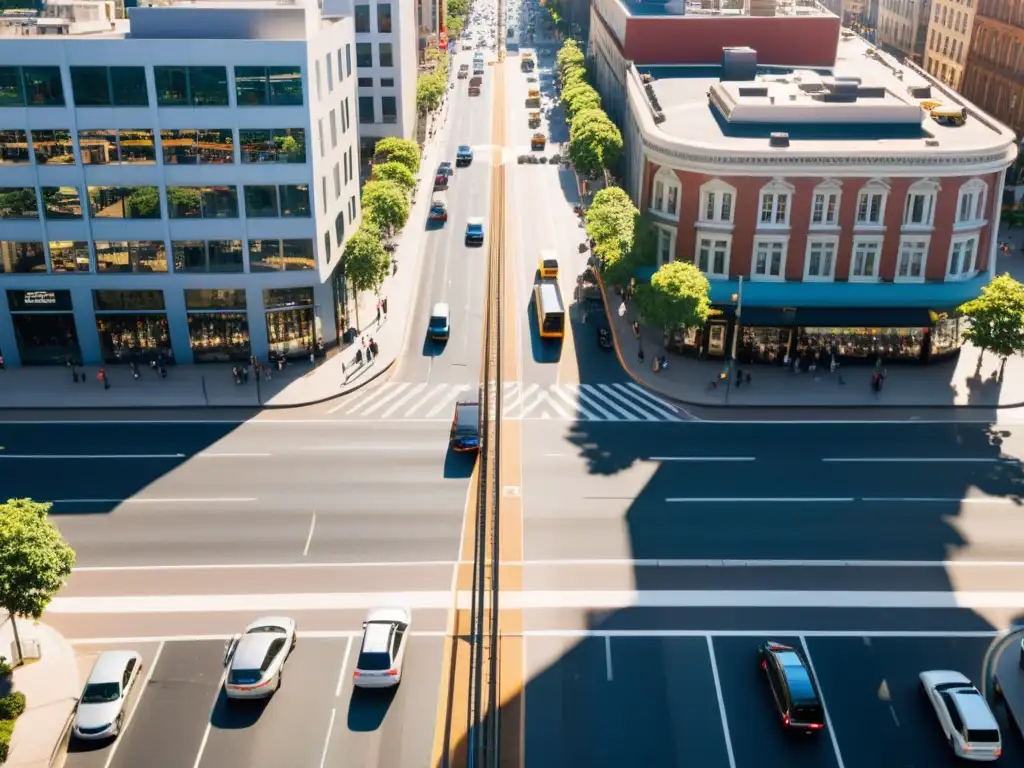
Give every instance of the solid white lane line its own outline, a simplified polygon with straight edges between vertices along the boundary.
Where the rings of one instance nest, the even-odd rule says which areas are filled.
[[[328,726],[321,759],[319,764],[320,768],[325,768],[327,760],[333,729],[336,717],[336,709],[332,708],[329,719]]]
[[[611,638],[607,636],[605,638],[605,649],[606,671],[606,678],[608,682],[613,682],[613,667],[611,649]]]
[[[413,386],[408,392],[398,399],[380,414],[380,418],[385,419],[389,417],[393,414],[409,401],[413,399],[427,387],[427,383],[420,383]]]
[[[462,394],[470,389],[470,385],[458,385],[452,392],[452,396],[444,398],[439,402],[425,414],[425,418],[429,419],[434,417],[443,410],[447,408],[454,410],[454,403],[459,399]],[[440,419],[445,422],[448,419]]]
[[[901,727],[901,725],[893,705],[890,703],[889,707],[893,719],[897,727]]]
[[[829,713],[827,704],[819,682],[818,688],[818,692],[826,722],[827,727],[837,762],[839,768],[844,768],[844,764],[835,732]],[[814,665],[805,637],[801,634],[799,639],[812,676],[817,681],[819,680]]]
[[[383,394],[378,398],[367,408],[358,410],[354,409],[349,414],[364,417],[371,415],[402,394],[410,385],[405,382],[387,386],[391,387],[391,391]]]
[[[731,768],[736,768],[736,764],[731,742],[731,737],[720,679],[717,664],[712,637],[709,634],[706,638],[718,705],[720,714],[728,760]]]
[[[209,738],[212,726],[212,710],[202,736],[194,763],[192,768],[200,768],[201,761]],[[213,706],[215,706],[223,688],[227,673],[227,669],[225,669],[221,676],[217,687]]]
[[[108,572],[209,570],[290,569],[329,568],[345,569],[376,568],[449,567],[458,565],[458,561],[398,561],[394,562],[293,562],[271,563],[219,564],[183,564],[149,565],[85,566],[73,568],[73,572]]]
[[[117,460],[146,459],[181,459],[186,457],[185,453],[162,454],[111,454],[105,455],[99,454],[95,455],[75,454],[18,454],[0,453],[0,460],[104,460],[108,459]]]
[[[756,457],[709,456],[653,456],[648,458],[648,461],[667,462],[752,462],[756,461]]]
[[[895,502],[904,503],[946,503],[969,504],[992,504],[999,505],[1012,504],[1019,507],[1019,501],[1015,498],[1004,498],[988,497],[966,498],[920,497],[862,497],[859,501],[885,503]]]
[[[749,497],[671,497],[664,500],[669,503],[801,503],[851,503],[857,499],[851,497],[767,497],[763,498]]]
[[[194,455],[198,458],[268,458],[273,455],[270,453],[239,453],[204,452]]]
[[[865,457],[841,457],[839,458],[822,458],[821,461],[827,463],[1011,463],[1017,460],[1004,458],[976,458],[960,457],[930,458],[925,457],[917,458],[903,457],[887,458]]]
[[[307,556],[309,551],[312,540],[314,535],[316,522],[316,514],[315,510],[312,514],[311,522],[307,537],[303,551],[303,557]]]
[[[55,504],[88,504],[92,503],[105,504],[109,503],[124,504],[168,504],[201,503],[250,503],[258,500],[254,497],[214,497],[210,498],[138,498],[116,499],[66,499],[50,500]]]
[[[346,643],[346,646],[341,665],[335,691],[335,696],[340,697],[344,683],[347,665],[350,655],[354,640],[354,636],[349,636]]]
[[[143,679],[136,698],[135,703],[124,722],[119,737],[127,731],[132,721],[139,706],[141,697],[144,693],[152,677],[165,645],[165,641],[161,640]],[[107,759],[104,764],[104,768],[110,768],[120,743],[122,743],[123,738],[116,738],[110,748]]]

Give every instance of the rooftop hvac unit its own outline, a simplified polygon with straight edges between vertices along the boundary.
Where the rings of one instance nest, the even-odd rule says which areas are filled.
[[[756,79],[757,71],[757,54],[754,49],[747,47],[728,47],[723,49],[721,81],[752,81]]]
[[[788,132],[771,132],[769,139],[769,143],[771,147],[778,148],[790,147],[790,138]]]
[[[749,15],[752,17],[772,17],[776,15],[776,0],[748,0],[749,6]]]
[[[908,86],[908,93],[911,98],[918,100],[924,100],[932,98],[931,85],[914,85],[912,86]]]

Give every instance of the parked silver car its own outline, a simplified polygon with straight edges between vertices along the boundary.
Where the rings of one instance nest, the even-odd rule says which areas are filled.
[[[72,730],[74,737],[85,740],[112,739],[120,733],[126,713],[126,704],[130,694],[140,678],[142,667],[141,657],[133,651],[107,651],[100,654],[90,672],[76,709]]]

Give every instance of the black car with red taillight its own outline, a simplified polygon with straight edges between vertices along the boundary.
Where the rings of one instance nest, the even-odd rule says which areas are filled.
[[[825,726],[824,710],[818,690],[808,666],[802,654],[793,647],[773,641],[767,641],[758,647],[758,656],[761,669],[765,673],[776,709],[784,729],[812,733],[823,730]]]

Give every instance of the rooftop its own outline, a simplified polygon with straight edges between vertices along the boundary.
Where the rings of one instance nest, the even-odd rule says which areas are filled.
[[[714,17],[768,16],[806,16],[833,15],[829,10],[813,0],[742,0],[617,0],[631,17],[663,16]]]
[[[731,81],[723,81],[724,66],[637,66],[637,75],[651,74],[655,103],[645,105],[653,114],[659,105],[665,119],[657,128],[671,138],[710,148],[726,145],[737,152],[766,150],[773,133],[788,133],[789,146],[775,151],[800,151],[856,154],[869,150],[877,152],[883,142],[886,154],[925,149],[967,151],[994,149],[1014,139],[1010,131],[985,115],[974,115],[971,106],[950,90],[941,89],[920,70],[896,61],[853,34],[844,32],[838,44],[836,66],[832,69],[801,69],[755,66],[757,52],[738,50],[739,57],[748,56],[748,75],[738,75],[744,66],[730,72]],[[933,120],[921,104],[968,108],[968,117],[961,126],[943,125]]]

